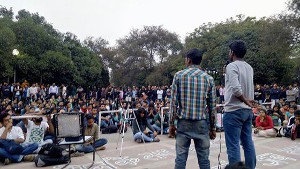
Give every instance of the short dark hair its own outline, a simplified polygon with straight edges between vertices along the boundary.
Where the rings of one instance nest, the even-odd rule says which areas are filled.
[[[296,110],[294,113],[295,116],[300,116],[300,110]]]
[[[200,64],[202,60],[202,53],[199,49],[195,48],[190,49],[187,53],[186,56],[186,57],[191,59],[192,63],[192,64],[199,65],[200,65]]]
[[[243,58],[245,56],[247,49],[246,44],[244,42],[240,40],[237,40],[233,42],[229,45],[229,47],[233,53],[234,53],[236,57],[241,58]]]
[[[7,117],[8,116],[9,116],[11,115],[6,112],[2,113],[0,115],[0,122],[3,123],[3,119]]]
[[[296,110],[297,110],[297,106],[295,105],[289,107],[293,109]]]
[[[94,119],[94,117],[90,114],[89,113],[86,117],[86,120]]]

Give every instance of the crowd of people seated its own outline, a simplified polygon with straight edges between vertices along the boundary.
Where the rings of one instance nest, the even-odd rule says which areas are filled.
[[[163,86],[159,87],[153,86],[139,88],[135,87],[125,89],[110,87],[99,89],[95,87],[91,88],[75,87],[75,85],[66,86],[62,84],[59,88],[54,82],[52,85],[40,85],[36,83],[30,85],[26,80],[22,83],[8,84],[6,83],[0,84],[1,88],[0,99],[1,97],[0,114],[0,135],[2,140],[13,140],[21,146],[24,151],[16,153],[11,153],[6,150],[4,146],[0,143],[0,161],[7,165],[12,162],[29,161],[33,161],[35,156],[44,144],[57,143],[54,134],[54,123],[53,114],[70,112],[81,113],[85,114],[85,135],[89,135],[95,137],[95,147],[92,146],[93,140],[90,140],[83,144],[73,146],[71,150],[75,157],[97,150],[104,150],[108,141],[104,138],[99,138],[99,132],[109,128],[116,128],[120,130],[124,121],[125,127],[132,124],[132,129],[134,141],[139,142],[159,142],[158,133],[162,132],[168,134],[168,117],[165,110],[163,114],[163,118],[160,116],[161,107],[169,106],[170,90],[168,86]],[[134,112],[136,118],[129,122],[124,119],[124,112],[106,112],[113,110],[125,110],[128,109],[138,109]],[[19,116],[38,116],[33,118],[15,118]],[[164,128],[161,132],[161,122]],[[103,112],[99,118],[99,111]]]
[[[156,136],[160,133],[169,134],[169,123],[168,108],[161,112],[163,107],[170,107],[171,90],[169,86],[143,86],[139,88],[135,86],[126,88],[108,86],[107,88],[88,87],[84,88],[80,86],[70,85],[67,86],[63,84],[58,87],[55,83],[48,85],[34,83],[29,85],[26,80],[22,83],[7,84],[7,83],[0,84],[1,91],[0,96],[1,100],[0,111],[0,138],[8,140],[18,144],[22,147],[22,151],[15,154],[11,154],[1,145],[10,143],[0,143],[0,161],[7,165],[12,162],[29,161],[33,161],[36,153],[38,153],[43,145],[56,142],[54,135],[54,120],[50,114],[74,112],[85,113],[85,135],[89,135],[95,137],[95,147],[92,146],[93,140],[90,140],[83,144],[77,145],[72,148],[73,155],[80,155],[98,150],[104,150],[108,140],[104,138],[99,138],[99,132],[110,131],[114,129],[121,131],[130,125],[132,126],[133,140],[138,143],[147,142],[158,142],[161,140]],[[257,85],[254,94],[259,106],[253,110],[254,116],[253,125],[258,129],[254,131],[256,136],[271,137],[277,137],[279,132],[275,130],[276,126],[283,127],[282,132],[284,136],[293,138],[300,137],[300,132],[299,123],[300,115],[296,104],[299,98],[299,90],[296,82],[287,88],[279,87],[275,83],[272,87]],[[129,109],[136,109],[135,114],[130,116],[134,120],[128,121],[124,115],[124,112],[106,112],[114,110],[126,110]],[[224,103],[224,97],[225,89],[223,85],[217,86],[217,97],[220,104]],[[26,115],[45,115],[42,117],[28,118],[12,118],[16,116],[23,116]],[[272,102],[276,102],[272,107],[266,103]],[[98,112],[103,112],[100,116]]]
[[[277,84],[273,84],[270,88],[267,84],[262,87],[260,85],[256,85],[255,93],[255,99],[258,104],[257,108],[253,109],[254,116],[253,120],[253,124],[256,129],[253,133],[257,136],[266,137],[281,137],[282,135],[286,137],[290,137],[292,139],[300,138],[300,128],[297,126],[299,125],[300,113],[299,115],[300,107],[296,105],[299,101],[299,91],[298,84],[295,82],[294,84],[287,87],[278,87]]]

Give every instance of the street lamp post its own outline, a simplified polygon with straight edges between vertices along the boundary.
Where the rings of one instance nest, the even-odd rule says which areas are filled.
[[[17,49],[13,49],[12,53],[15,58],[17,55],[19,55],[19,51]],[[16,68],[14,65],[14,83],[16,83]]]

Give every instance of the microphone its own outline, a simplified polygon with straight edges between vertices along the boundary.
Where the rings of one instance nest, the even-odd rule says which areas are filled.
[[[227,60],[226,62],[225,69],[227,66],[230,62],[230,60]]]
[[[223,74],[227,73],[226,72],[226,68],[227,66],[230,62],[230,60],[227,60],[225,65],[223,67]]]

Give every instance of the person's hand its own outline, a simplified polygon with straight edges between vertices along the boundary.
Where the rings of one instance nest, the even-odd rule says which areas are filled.
[[[154,136],[155,138],[157,136],[157,132],[155,130],[153,134]]]
[[[89,142],[85,142],[84,145],[85,146],[89,146],[91,144]]]
[[[257,129],[262,130],[263,130],[263,127],[262,126],[258,126]]]
[[[211,140],[214,140],[216,137],[216,131],[211,130],[209,133],[209,136]]]
[[[148,135],[148,132],[146,130],[142,132],[145,133],[143,134]]]
[[[13,125],[12,122],[9,122],[6,126],[7,129],[11,129]]]
[[[245,104],[246,104],[250,107],[252,108],[256,108],[255,104],[256,106],[256,101],[248,99],[246,99]]]

